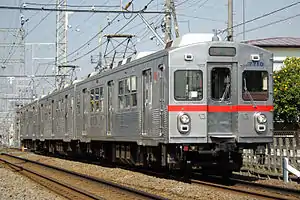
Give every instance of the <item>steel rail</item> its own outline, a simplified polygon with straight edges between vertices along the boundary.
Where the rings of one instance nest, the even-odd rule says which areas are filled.
[[[54,183],[64,187],[73,191],[75,191],[80,194],[90,198],[92,199],[99,200],[103,200],[105,199],[101,197],[90,193],[74,186],[68,185],[61,182],[52,178],[39,173],[32,170],[28,169],[16,164],[10,162],[4,159],[0,158],[0,162],[1,161],[18,169],[20,169],[22,170],[43,178]]]
[[[267,199],[289,200],[290,199],[300,199],[299,197],[300,191],[294,190],[296,189],[285,188],[273,186],[257,183],[235,179],[230,179],[226,181],[226,183],[231,182],[232,182],[237,185],[231,185],[229,186],[224,184],[214,183],[218,180],[216,177],[213,177],[214,180],[206,180],[202,180],[192,179],[190,183],[203,185],[221,189],[249,195]],[[295,197],[293,196],[285,196],[288,195],[295,195]],[[275,191],[278,194],[274,194]],[[220,181],[222,179],[220,178],[219,178]],[[213,178],[209,177],[209,179]],[[240,188],[243,187],[245,188]]]
[[[167,200],[169,199],[153,194],[149,193],[139,190],[129,187],[121,185],[116,183],[110,182],[100,178],[87,175],[79,173],[65,169],[50,165],[49,165],[35,161],[5,153],[1,153],[1,155],[9,156],[10,157],[21,160],[27,162],[35,164],[42,166],[59,171],[76,176],[82,178],[84,178],[91,181],[112,187],[112,188],[116,188],[120,190],[141,196],[147,198],[157,200]]]

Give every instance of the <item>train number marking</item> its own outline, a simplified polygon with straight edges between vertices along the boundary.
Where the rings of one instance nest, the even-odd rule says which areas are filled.
[[[247,62],[245,66],[250,67],[263,67],[264,66],[264,62],[260,61],[249,61],[248,64]]]

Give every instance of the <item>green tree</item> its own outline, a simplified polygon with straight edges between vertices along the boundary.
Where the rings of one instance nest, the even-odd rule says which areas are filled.
[[[273,79],[274,81],[274,116],[276,121],[282,120],[285,123],[294,123],[298,122],[298,125],[300,125],[299,122],[300,110],[299,112],[300,102],[300,58],[290,57],[285,59],[284,63],[284,67],[280,70],[274,73]]]

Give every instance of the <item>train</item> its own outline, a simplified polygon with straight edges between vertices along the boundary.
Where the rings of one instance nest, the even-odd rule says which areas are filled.
[[[204,34],[186,34],[167,43],[164,49],[156,52],[145,52],[121,61],[115,66],[100,72],[93,72],[85,79],[77,80],[72,83],[54,91],[18,109],[16,122],[22,146],[34,151],[67,155],[79,155],[132,166],[138,166],[173,170],[177,169],[185,171],[196,169],[208,170],[213,169],[224,174],[230,174],[234,171],[239,171],[243,164],[243,149],[254,149],[257,155],[264,154],[265,146],[273,142],[273,54],[267,50],[241,42],[231,41],[223,41],[215,37],[208,37]]]

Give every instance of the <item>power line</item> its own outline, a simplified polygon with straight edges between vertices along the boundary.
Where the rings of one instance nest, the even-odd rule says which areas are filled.
[[[3,64],[7,63],[7,61],[11,58],[14,53],[15,52],[12,53],[13,50],[17,43],[19,43],[18,40],[19,35],[21,31],[20,27],[17,32],[17,35],[15,37],[15,41],[13,42],[11,47],[8,53],[8,57],[2,62]]]
[[[70,61],[67,61],[67,63],[63,63],[63,64],[67,64],[78,60],[86,56],[96,50],[104,44],[104,42],[102,42],[94,48],[89,51],[86,53],[82,55],[77,58],[74,59]],[[118,34],[120,32],[129,24],[137,17],[137,15],[135,16],[130,20],[115,33],[116,34]],[[146,10],[149,5],[153,2],[153,0],[149,0],[151,1],[146,5],[142,11]],[[100,33],[101,31],[102,33],[103,29],[95,36],[97,37]],[[119,15],[114,18],[115,20]]]
[[[188,2],[189,1],[191,0],[185,0],[181,2],[176,5],[176,7],[178,7]]]
[[[96,34],[86,42],[83,44],[78,48],[66,56],[66,58],[72,55],[77,52],[77,51],[81,49],[93,40],[99,36],[99,34],[101,34],[107,27],[111,25],[113,21],[114,21],[119,17],[121,13],[120,13],[112,19],[111,23],[109,23]],[[63,59],[65,59],[65,57],[60,59],[59,58],[58,62],[62,60]]]
[[[281,8],[270,12],[254,18],[246,21],[247,22],[240,23],[233,26],[230,28],[235,28],[248,23],[261,19],[268,16],[272,15],[276,13],[292,7],[297,5],[300,4],[300,1],[299,1],[297,2],[296,2],[287,6]],[[218,34],[223,33],[229,29],[227,28],[223,30],[218,32]]]
[[[43,17],[32,29],[27,32],[27,33],[24,37],[24,39],[33,31],[48,17],[51,13],[52,12],[48,12],[48,14]]]
[[[67,56],[67,57],[81,49],[87,44],[95,38],[101,33],[110,25],[111,25],[114,20],[118,18],[118,16],[122,13],[119,13],[110,23],[99,32],[93,37],[88,41],[82,45],[77,49]],[[78,60],[88,55],[99,48],[101,46],[105,43],[104,42],[103,40],[102,43],[98,45],[94,48],[82,55],[72,60],[66,62],[61,64],[67,64]],[[130,23],[138,16],[136,15],[135,17],[131,18],[131,20],[129,21],[121,28],[114,34],[116,34],[121,31]],[[150,4],[153,0],[151,0],[144,8],[142,11],[146,10],[146,9]],[[47,65],[44,75],[45,74],[50,65],[49,64],[51,63],[48,63],[48,67]],[[39,83],[38,86],[40,83],[39,81]]]
[[[126,32],[132,30],[134,28],[136,28],[144,24],[144,22],[142,22],[136,25],[133,26],[135,27],[130,27],[127,29],[123,31]],[[159,15],[157,15],[152,17],[148,20],[151,20],[155,18],[159,17]],[[142,30],[136,33],[136,35],[139,35],[139,33],[144,31],[144,29],[142,29]],[[161,20],[161,18],[159,18],[155,23],[159,20]]]
[[[86,53],[70,61],[67,61],[67,63],[63,63],[63,64],[67,64],[78,60],[84,57],[93,52],[103,45],[105,43],[103,42],[102,42],[94,48],[89,51]],[[134,20],[137,16],[137,15],[130,19],[123,27],[122,27],[114,34],[116,34],[123,30],[126,26]]]
[[[205,20],[217,22],[224,22],[226,21],[216,19],[201,17],[193,16],[182,14],[178,14],[176,15],[181,16],[191,18]]]
[[[36,12],[29,17],[28,19],[30,20],[30,19],[35,17],[39,12],[38,11]],[[54,0],[50,0],[47,4],[48,4]]]
[[[119,17],[121,13],[118,14],[118,15],[113,18],[111,22],[107,24],[104,28],[100,29],[102,30],[100,31],[89,40],[78,48],[66,56],[69,57],[71,55],[72,55],[85,46],[90,42],[96,38],[109,26]],[[121,29],[116,32],[116,34],[126,27],[126,26],[134,20],[138,15],[135,15],[130,21],[125,24],[126,25],[121,28]],[[150,2],[149,0],[149,4],[148,2],[145,7],[140,11],[139,12],[145,13],[145,11],[149,5],[154,1],[152,0]],[[74,59],[71,61],[66,63],[74,62],[72,61],[76,60],[75,61],[79,59],[74,58],[76,59]],[[91,52],[95,51],[97,49],[93,49]],[[61,60],[60,58],[59,62]],[[100,44],[99,47],[101,46]]]
[[[0,6],[0,9],[20,10],[26,10],[45,11],[54,11],[67,12],[90,13],[129,13],[137,14],[141,12],[142,11],[130,11],[112,10],[98,10],[91,8],[93,9],[73,9],[55,8],[40,8],[16,6]],[[143,14],[166,14],[166,12],[164,11],[145,11],[147,12],[143,12]]]
[[[209,0],[205,0],[201,2],[201,0],[196,4],[200,4],[199,3],[201,4],[196,8],[194,10],[198,9],[204,6]],[[196,5],[192,3],[188,6],[184,8],[186,9],[192,7],[196,7]],[[178,5],[177,6],[178,8]]]
[[[49,13],[42,18],[36,25],[23,36],[22,37],[21,42],[22,40],[24,41],[26,37],[40,25],[51,13],[50,11]],[[9,52],[8,58],[4,60],[6,61],[3,62],[4,65],[8,60],[12,59],[11,58],[14,54],[16,50],[15,45],[18,42],[16,41],[11,48],[11,50]],[[20,33],[21,29],[21,27],[19,31]]]
[[[119,5],[73,5],[67,4],[66,7],[70,7],[85,8],[92,8],[90,7],[99,8],[119,8]],[[56,6],[56,5],[54,2],[53,4],[47,3],[29,3],[27,1],[25,5],[43,6]]]
[[[244,32],[248,33],[246,32],[251,32],[259,29],[264,28],[268,26],[276,24],[282,22],[287,21],[287,20],[295,18],[300,16],[300,14],[296,14],[298,15],[295,15],[279,20],[273,22],[260,26],[250,29],[249,29]],[[243,34],[243,32],[239,32],[241,33],[238,33],[234,36],[237,36]]]

